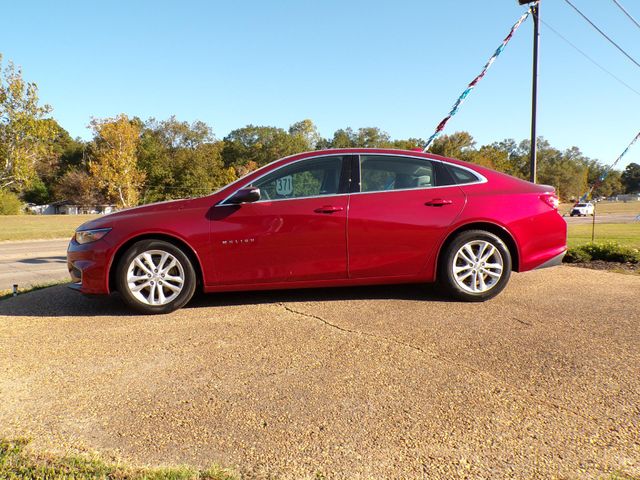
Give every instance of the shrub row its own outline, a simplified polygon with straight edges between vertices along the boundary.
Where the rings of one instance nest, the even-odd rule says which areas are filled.
[[[589,243],[575,247],[570,247],[563,261],[570,263],[582,263],[597,260],[610,262],[633,263],[640,263],[640,250],[633,248],[621,245],[615,242],[606,242],[602,243]]]

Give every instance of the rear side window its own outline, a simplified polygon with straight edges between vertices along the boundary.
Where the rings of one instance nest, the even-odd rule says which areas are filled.
[[[361,192],[369,192],[410,189],[431,187],[435,185],[435,175],[432,162],[426,159],[396,156],[374,155],[364,155],[360,157]]]
[[[457,184],[465,184],[480,181],[480,178],[473,173],[471,171],[448,164],[447,165]]]

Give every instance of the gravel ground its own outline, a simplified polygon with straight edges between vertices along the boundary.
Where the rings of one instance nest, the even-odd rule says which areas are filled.
[[[190,307],[163,317],[131,317],[115,298],[88,299],[59,286],[0,301],[0,436],[29,435],[35,448],[61,452],[86,448],[141,464],[222,464],[250,478],[312,478],[320,474],[332,478],[593,478],[614,471],[640,476],[640,277],[578,268],[560,267],[513,276],[510,286],[495,300],[482,304],[446,303],[430,289],[412,286],[207,295],[195,300]]]

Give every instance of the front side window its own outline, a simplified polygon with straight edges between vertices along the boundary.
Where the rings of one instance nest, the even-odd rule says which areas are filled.
[[[361,192],[369,192],[410,189],[431,187],[435,185],[433,163],[426,159],[396,156],[374,155],[364,155],[360,157]]]
[[[275,200],[300,198],[316,196],[333,195],[339,193],[340,185],[340,178],[342,169],[343,157],[335,156],[301,161],[278,169],[251,184],[260,189],[262,200]]]

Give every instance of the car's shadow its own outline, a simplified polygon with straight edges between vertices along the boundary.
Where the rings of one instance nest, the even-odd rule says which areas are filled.
[[[350,301],[388,299],[430,301],[450,301],[432,285],[409,284],[391,285],[352,287],[318,288],[287,290],[257,291],[243,292],[230,292],[206,294],[198,294],[185,308],[196,308],[208,306],[229,306],[259,304],[294,303],[336,301]]]
[[[32,264],[42,264],[57,263],[66,264],[67,261],[66,256],[50,256],[46,257],[37,257],[18,260],[17,263]]]
[[[208,307],[287,303],[339,301],[384,300],[392,299],[403,300],[447,302],[451,301],[431,285],[408,284],[396,285],[285,290],[197,294],[184,309],[202,309]],[[84,296],[62,285],[38,290],[11,298],[0,300],[0,316],[23,317],[85,317],[108,316],[137,316],[135,312],[125,306],[117,294],[106,296]]]

